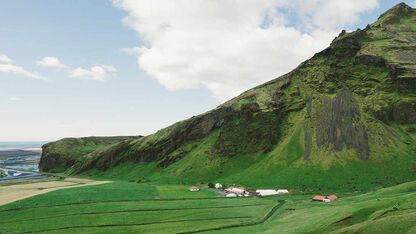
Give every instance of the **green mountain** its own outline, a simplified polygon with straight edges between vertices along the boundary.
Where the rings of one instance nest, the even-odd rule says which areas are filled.
[[[402,2],[381,15],[377,21],[364,29],[348,33],[342,31],[329,47],[301,64],[289,73],[252,89],[208,112],[177,123],[146,137],[65,139],[44,145],[40,166],[43,171],[61,172],[125,180],[173,182],[177,183],[210,182],[238,183],[250,186],[282,186],[301,189],[325,189],[363,190],[416,180],[416,11]]]

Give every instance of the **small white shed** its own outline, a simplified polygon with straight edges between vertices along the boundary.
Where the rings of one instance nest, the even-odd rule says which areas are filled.
[[[216,189],[222,189],[223,187],[223,185],[219,183],[216,183],[215,186]]]

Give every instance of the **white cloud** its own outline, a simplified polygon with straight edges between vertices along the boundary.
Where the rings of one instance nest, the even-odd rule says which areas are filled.
[[[46,78],[36,72],[31,72],[20,66],[12,64],[13,60],[8,57],[7,55],[1,54],[0,55],[0,74],[1,72],[6,73],[11,73],[28,77],[29,78],[39,80],[47,80]]]
[[[109,72],[116,72],[116,68],[112,66],[108,65],[100,65],[98,66],[94,66],[89,69],[87,69],[79,67],[75,69],[70,72],[70,77],[75,77],[73,78],[92,80],[100,81],[104,81],[106,78]]]
[[[339,32],[341,28],[357,22],[360,13],[377,7],[377,0],[299,0],[295,1],[283,0],[247,0],[243,1],[227,0],[144,0],[140,1],[128,0],[113,0],[114,5],[125,10],[129,15],[123,19],[125,24],[134,29],[144,43],[141,46],[122,50],[127,53],[137,55],[139,67],[169,90],[192,88],[200,86],[207,87],[219,100],[225,100],[248,88],[284,74],[315,53],[325,48]],[[294,27],[288,26],[289,16],[296,16],[301,25]]]
[[[294,11],[301,21],[303,26],[311,30],[315,28],[328,29],[335,29],[344,26],[351,25],[358,22],[361,13],[377,8],[379,5],[377,0],[367,0],[363,1],[357,0],[291,0],[287,7],[288,7]]]
[[[108,65],[102,64],[104,65],[99,65],[107,71],[112,72],[116,72],[117,71],[116,68],[110,65]]]
[[[104,81],[107,77],[109,73],[116,72],[116,70],[113,66],[102,64],[104,65],[100,65],[94,66],[88,69],[89,68],[85,68],[79,67],[74,69],[70,69],[70,67],[64,64],[56,57],[47,56],[36,62],[40,66],[54,68],[61,68],[59,69],[65,68],[69,70],[69,76],[75,78],[87,80],[89,80]]]
[[[45,67],[58,68],[66,68],[67,66],[65,64],[61,63],[59,59],[55,57],[45,57],[38,61],[37,60],[37,65]]]
[[[12,62],[12,58],[11,60],[7,55],[3,54],[0,54],[0,63],[11,63]]]
[[[140,53],[140,47],[134,47],[130,48],[122,48],[121,51],[122,52],[128,55],[139,55]]]
[[[8,100],[13,102],[16,101],[20,101],[21,99],[17,97],[9,97]]]
[[[47,79],[36,72],[31,72],[27,70],[22,67],[12,64],[0,64],[0,72],[15,73],[13,74],[22,75],[32,79],[41,80],[45,80]]]

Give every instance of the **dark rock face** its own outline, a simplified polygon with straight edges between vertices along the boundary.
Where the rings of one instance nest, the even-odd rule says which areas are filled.
[[[354,62],[359,63],[365,64],[368,65],[373,65],[383,67],[387,66],[386,65],[386,61],[383,57],[371,55],[360,55],[355,57],[354,58]]]
[[[354,149],[357,151],[363,160],[367,160],[369,156],[368,136],[365,127],[361,121],[360,113],[358,104],[354,100],[351,92],[346,89],[340,89],[333,101],[326,99],[323,102],[323,108],[322,110],[324,114],[318,119],[317,128],[318,126],[316,142],[318,147],[329,146],[339,151],[343,149],[344,147]]]
[[[304,131],[304,161],[308,161],[312,150],[312,143],[313,145],[312,138],[313,132],[311,120],[312,110],[312,97],[308,96],[310,97],[307,97],[306,107],[306,111]]]
[[[276,112],[265,112],[267,113],[259,112],[260,113],[243,112],[244,117],[236,119],[227,123],[221,130],[218,138],[214,146],[213,151],[216,154],[226,156],[234,156],[239,154],[261,152],[265,152],[270,151],[277,142],[280,136],[279,125],[281,122],[281,116]]]
[[[396,122],[405,124],[412,123],[416,123],[416,103],[414,99],[411,99],[407,100],[402,100],[395,104],[394,105],[392,112],[392,120]]]
[[[49,143],[42,146],[42,157],[40,158],[39,165],[39,169],[40,171],[49,172],[53,172],[61,170],[59,169],[64,169],[64,170],[70,167],[76,163],[76,159],[72,158],[65,154],[60,152],[53,149],[53,143]],[[69,145],[71,145],[75,143],[75,141],[71,139],[66,140],[68,141]]]
[[[381,108],[376,111],[372,112],[370,111],[373,116],[379,120],[384,122],[388,124],[393,122],[403,124],[411,124],[416,122],[416,99],[411,97],[407,97],[409,98],[404,98],[398,101],[394,102],[391,100],[385,100],[383,108]]]
[[[290,83],[290,79],[286,78],[282,78],[271,94],[272,98],[268,105],[268,111],[261,110],[258,104],[254,102],[243,104],[240,111],[235,113],[231,119],[223,124],[223,125],[219,130],[219,134],[212,149],[213,154],[222,156],[231,157],[243,154],[247,154],[259,152],[268,152],[272,150],[281,136],[281,134],[279,127],[287,113],[293,111],[290,107],[285,105],[282,99],[283,91]],[[299,109],[303,109],[302,105]]]
[[[403,78],[398,78],[394,81],[396,81],[397,89],[400,92],[405,92],[410,93],[416,91],[416,75],[415,73],[415,77]]]
[[[343,51],[339,50],[335,52],[340,52],[344,53],[344,57],[346,51],[353,53],[359,50],[361,46],[361,42],[363,37],[365,37],[367,30],[359,30],[359,29],[351,33],[345,34],[341,33],[339,37],[335,38],[332,42],[329,48],[330,49],[334,48],[341,49],[347,49]],[[325,50],[320,53],[324,53],[324,54],[329,52],[328,49]],[[337,55],[339,54],[334,54]]]
[[[76,160],[72,160],[64,157],[61,156],[63,155],[55,154],[49,154],[46,156],[42,156],[39,162],[39,170],[45,172],[54,172],[60,169],[65,169],[70,167],[76,163]],[[48,150],[47,148],[42,147],[44,152]]]

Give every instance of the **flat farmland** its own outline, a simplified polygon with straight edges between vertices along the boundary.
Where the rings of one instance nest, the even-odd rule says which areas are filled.
[[[201,188],[200,192],[188,192],[189,186],[126,182],[116,181],[111,183],[63,189],[17,201],[0,207],[0,233],[416,233],[416,181],[362,193],[338,193],[339,199],[329,203],[311,202],[312,194],[294,194],[265,198],[254,197],[234,198],[224,198],[216,190]]]
[[[61,190],[19,201],[0,207],[0,233],[75,233],[130,233],[134,232],[173,233],[190,232],[215,229],[232,225],[247,225],[261,221],[280,203],[274,200],[255,198],[242,198],[236,199],[219,197],[215,191],[208,189],[202,189],[198,192],[189,192],[186,185],[162,185],[140,184],[124,182],[113,182],[113,183]]]

